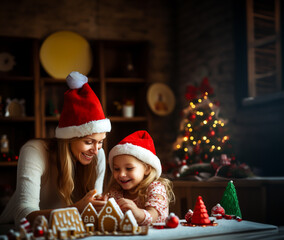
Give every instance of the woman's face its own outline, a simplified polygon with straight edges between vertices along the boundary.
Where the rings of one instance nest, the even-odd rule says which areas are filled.
[[[71,142],[70,146],[73,156],[83,165],[87,165],[91,163],[94,157],[98,154],[98,150],[102,148],[103,142],[103,141],[106,137],[106,133],[95,133],[91,135],[89,135]]]

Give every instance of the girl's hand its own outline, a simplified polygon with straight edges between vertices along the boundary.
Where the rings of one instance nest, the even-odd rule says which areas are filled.
[[[74,204],[73,203],[72,207],[76,207],[80,213],[80,215],[85,208],[90,201],[94,207],[98,211],[100,211],[102,207],[106,204],[106,200],[105,202],[102,198],[102,200],[96,200],[96,198],[94,197],[96,193],[96,190],[94,189],[90,191],[83,197],[83,198]]]
[[[138,208],[136,204],[131,200],[130,199],[120,198],[117,202],[119,206],[124,213],[129,210],[131,210],[138,224],[142,222],[144,220],[145,216],[143,209]]]

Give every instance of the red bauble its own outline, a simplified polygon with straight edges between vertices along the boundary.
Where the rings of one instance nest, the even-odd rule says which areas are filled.
[[[185,216],[185,220],[189,223],[191,223],[191,220],[193,215],[193,211],[190,209],[189,209]]]
[[[193,150],[194,150],[195,155],[196,154],[199,154],[200,150],[200,146],[198,145],[196,145]]]
[[[176,228],[179,224],[179,219],[174,213],[170,213],[170,214],[167,218],[165,222],[166,222],[166,226],[170,228]]]
[[[42,228],[43,227],[38,226],[35,231],[34,234],[35,237],[40,237],[44,236],[44,232]]]
[[[213,207],[211,211],[211,216],[215,217],[217,216],[221,216],[225,215],[225,211],[223,207],[218,203],[218,204]]]
[[[196,115],[194,114],[190,114],[189,119],[190,120],[192,121],[196,119]]]
[[[215,135],[215,131],[213,130],[211,130],[208,135],[211,137],[213,137]]]
[[[207,121],[211,121],[212,120],[212,116],[210,115],[207,119]]]

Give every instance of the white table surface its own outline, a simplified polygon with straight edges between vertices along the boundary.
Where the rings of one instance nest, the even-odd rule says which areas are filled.
[[[165,240],[182,239],[208,239],[212,240],[216,239],[229,239],[227,240],[236,239],[263,239],[260,237],[269,237],[266,239],[273,239],[269,236],[277,235],[278,231],[278,227],[273,225],[264,224],[247,221],[238,222],[235,220],[227,220],[223,219],[215,221],[219,224],[217,226],[199,227],[192,227],[179,225],[177,228],[172,229],[166,228],[162,229],[158,229],[150,228],[147,235],[129,236],[90,236],[85,239],[92,240],[110,240],[114,239],[118,240],[135,239],[135,240],[146,239],[152,240],[157,239]]]
[[[253,222],[244,220],[238,223],[236,220],[228,220],[223,219],[215,221],[219,224],[217,226],[199,227],[192,227],[179,225],[177,228],[170,229],[168,228],[161,229],[157,229],[150,227],[147,235],[125,236],[91,236],[84,238],[87,240],[120,240],[133,239],[137,240],[144,239],[153,240],[157,239],[164,240],[185,239],[220,240],[225,239],[232,240],[236,239],[240,240],[249,239],[258,239],[256,240],[265,239],[269,240],[274,239],[284,239],[284,235],[279,235],[277,226]]]

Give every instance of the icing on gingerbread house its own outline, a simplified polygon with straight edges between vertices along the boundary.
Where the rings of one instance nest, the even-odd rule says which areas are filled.
[[[73,230],[70,232],[74,233],[71,235],[77,235],[85,233],[85,230],[83,222],[77,208],[73,207],[72,208],[68,208],[56,209],[51,212],[49,224],[54,236],[58,238],[60,233],[71,230]]]
[[[83,221],[85,225],[88,224],[94,224],[94,228],[97,229],[98,216],[97,212],[91,203],[89,202],[87,206],[85,208],[81,214],[82,221]]]
[[[137,222],[131,210],[128,210],[125,214],[123,220],[121,221],[120,228],[122,232],[133,233],[137,232],[138,226]]]
[[[104,232],[106,231],[111,232],[118,231],[120,228],[120,224],[124,216],[119,206],[116,202],[114,198],[110,198],[103,208],[100,212],[98,218],[98,227],[99,231]]]

